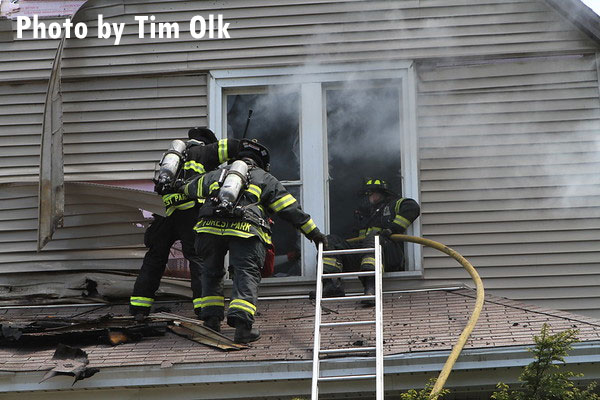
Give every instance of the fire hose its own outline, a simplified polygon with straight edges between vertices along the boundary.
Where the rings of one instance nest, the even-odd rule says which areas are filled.
[[[438,242],[424,238],[398,234],[391,234],[390,239],[399,242],[411,242],[434,248],[450,256],[460,263],[467,271],[475,283],[476,289],[476,299],[473,311],[469,319],[458,340],[454,346],[435,383],[429,397],[430,400],[437,400],[451,371],[463,348],[474,328],[481,312],[484,302],[484,288],[481,280],[475,268],[460,254],[454,250]],[[358,238],[349,239],[350,242],[359,240]]]

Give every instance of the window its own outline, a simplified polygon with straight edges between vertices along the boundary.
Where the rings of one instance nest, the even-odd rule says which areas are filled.
[[[354,218],[354,211],[361,200],[357,192],[367,178],[383,178],[396,192],[400,192],[401,180],[401,142],[399,103],[400,97],[399,82],[383,82],[361,81],[336,87],[329,87],[325,89],[328,166],[329,218],[329,225],[335,233],[344,237],[356,237]]]
[[[272,174],[283,182],[325,233],[334,233],[348,237],[352,237],[353,213],[359,200],[356,194],[365,177],[381,177],[390,183],[393,190],[419,201],[415,111],[415,92],[412,65],[400,64],[392,68],[366,64],[345,64],[324,66],[211,71],[209,91],[209,125],[219,137],[242,137],[251,110],[252,118],[247,130],[247,138],[256,138],[271,149]],[[313,244],[304,239],[286,223],[275,221],[273,237],[276,248],[276,269],[280,276],[297,276],[299,280],[315,278],[316,250]],[[406,244],[406,253],[409,271],[398,272],[393,275],[419,275],[421,268],[421,250],[418,245]],[[409,229],[408,234],[420,236],[420,227],[417,222]]]
[[[255,139],[269,148],[271,160],[271,173],[281,181],[289,192],[301,202],[301,194],[299,138],[300,126],[299,118],[300,114],[299,102],[300,96],[297,88],[288,86],[280,87],[275,86],[255,90],[248,93],[238,90],[225,91],[227,111],[226,120],[228,137],[239,139],[243,137]],[[275,216],[272,235],[275,252],[275,260],[274,277],[297,276],[302,275],[301,264],[301,242],[300,233],[289,224]]]

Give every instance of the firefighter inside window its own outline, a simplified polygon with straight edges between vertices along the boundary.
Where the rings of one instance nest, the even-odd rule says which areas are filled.
[[[326,97],[330,222],[330,232],[335,234],[328,236],[329,249],[343,249],[361,247],[374,247],[374,235],[382,236],[385,271],[399,271],[405,269],[404,244],[393,242],[386,237],[394,233],[404,233],[407,227],[419,216],[420,207],[413,199],[401,197],[402,174],[400,157],[402,128],[400,84],[388,80],[352,83],[330,87],[325,91]],[[375,269],[373,256],[347,255],[335,257],[324,257],[324,273]],[[325,279],[323,295],[327,297],[343,296],[345,291],[340,280]],[[361,279],[365,294],[374,294],[374,278]],[[364,300],[366,306],[372,306],[372,301]]]

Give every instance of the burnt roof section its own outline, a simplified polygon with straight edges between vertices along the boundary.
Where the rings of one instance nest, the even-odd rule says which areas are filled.
[[[160,337],[146,338],[139,342],[122,344],[117,346],[101,345],[82,346],[89,358],[89,367],[153,366],[167,366],[184,363],[287,361],[312,359],[314,304],[307,299],[260,300],[257,324],[263,336],[247,350],[226,352],[207,347],[171,333]],[[439,350],[450,350],[467,322],[475,302],[475,292],[467,289],[454,290],[439,290],[390,293],[384,295],[384,355]],[[544,323],[550,324],[552,332],[574,328],[579,330],[579,337],[582,342],[600,340],[600,321],[566,312],[540,308],[488,295],[480,319],[465,347],[470,349],[533,344],[533,336],[539,333]],[[0,319],[8,320],[81,316],[97,317],[109,313],[127,315],[127,305],[116,305],[98,308],[86,306],[0,309]],[[0,371],[39,371],[51,369],[55,364],[52,359],[56,347],[30,348],[0,347]],[[322,347],[373,346],[374,337],[369,326],[357,326],[352,328],[322,329]],[[324,312],[323,321],[358,319],[369,319],[374,310],[362,308],[358,303],[346,302],[339,305],[327,305],[332,310]],[[171,311],[180,315],[193,317],[191,303],[171,303]],[[233,337],[233,328],[224,326],[223,334]]]

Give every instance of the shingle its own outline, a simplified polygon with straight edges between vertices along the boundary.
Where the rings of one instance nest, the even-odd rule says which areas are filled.
[[[314,321],[314,304],[307,299],[259,300],[259,314],[257,324],[262,333],[262,339],[254,343],[250,349],[236,352],[224,352],[207,347],[170,333],[162,337],[146,338],[139,342],[116,346],[94,345],[81,347],[89,354],[90,366],[107,367],[117,366],[158,365],[168,366],[172,364],[234,361],[309,360],[312,356]],[[384,339],[385,355],[411,352],[451,349],[469,317],[475,302],[475,292],[467,289],[452,291],[428,291],[393,293],[384,295]],[[554,332],[576,327],[582,341],[600,340],[600,321],[562,311],[546,309],[488,295],[479,321],[465,348],[481,348],[511,345],[530,345],[544,323],[548,323]],[[9,309],[5,314],[5,319],[24,318],[31,320],[51,316],[71,317],[78,314],[88,319],[108,314],[127,315],[127,307],[123,305],[105,307],[77,308],[57,307],[38,309]],[[0,347],[0,370],[19,371],[44,369],[52,365],[53,349],[31,350]],[[373,345],[375,337],[369,326],[355,326],[350,328],[324,329],[322,333],[323,348]],[[326,305],[332,312],[324,312],[323,321],[336,321],[373,318],[373,309],[365,309],[357,302],[346,302]],[[189,302],[170,303],[171,312],[188,317],[194,317]],[[232,337],[235,330],[223,324],[223,334]]]

